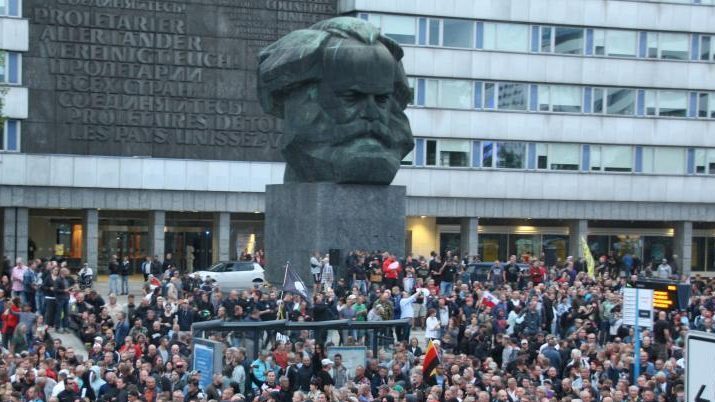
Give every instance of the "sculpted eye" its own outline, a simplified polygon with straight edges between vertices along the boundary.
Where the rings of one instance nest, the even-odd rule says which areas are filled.
[[[380,94],[382,95],[377,95],[375,98],[376,102],[380,104],[384,104],[388,102],[390,98],[390,95],[388,94]]]
[[[358,100],[360,96],[359,97],[360,94],[358,92],[354,91],[347,91],[339,94],[339,97],[346,101],[348,101],[353,102]]]

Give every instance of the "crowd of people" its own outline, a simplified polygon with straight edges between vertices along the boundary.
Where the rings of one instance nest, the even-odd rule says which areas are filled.
[[[292,293],[268,285],[249,289],[225,289],[213,280],[201,281],[197,276],[151,258],[142,267],[145,283],[141,290],[120,286],[123,281],[114,279],[109,294],[100,294],[91,286],[81,289],[68,268],[55,261],[16,261],[0,278],[0,306],[2,326],[2,355],[0,361],[0,401],[152,401],[308,401],[391,402],[395,401],[524,402],[682,402],[684,398],[684,340],[688,330],[713,331],[713,281],[699,277],[688,278],[692,293],[687,308],[659,311],[653,328],[641,330],[641,350],[634,353],[634,329],[622,324],[623,289],[634,284],[640,275],[673,276],[673,267],[667,274],[604,255],[591,276],[582,261],[568,258],[548,266],[540,258],[496,260],[483,279],[474,268],[476,259],[447,254],[402,258],[388,253],[353,251],[338,268],[318,253],[308,260],[313,278],[304,278],[309,291]],[[310,331],[297,331],[282,335],[270,330],[261,334],[262,348],[256,357],[239,336],[209,331],[209,337],[226,343],[223,370],[212,373],[210,384],[202,381],[202,373],[192,370],[192,323],[211,320],[261,322],[279,318],[301,321],[325,321],[336,319],[363,321],[409,320],[410,328],[387,333],[376,356],[367,348],[365,361],[347,361],[329,350],[333,346],[369,345],[371,331],[341,331],[321,337]],[[71,331],[87,346],[87,359],[47,334]],[[430,340],[438,352],[439,363],[433,373],[423,373],[423,359]],[[111,259],[110,274],[122,276],[120,259]],[[128,294],[126,303],[119,303],[117,293]]]

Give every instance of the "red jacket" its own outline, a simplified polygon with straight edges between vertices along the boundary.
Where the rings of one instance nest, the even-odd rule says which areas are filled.
[[[21,312],[20,308],[14,305],[15,304],[10,304],[2,315],[2,333],[7,334],[17,326],[19,322],[19,318],[18,313]]]
[[[396,261],[389,256],[384,262],[383,260],[382,268],[384,275],[385,279],[398,279],[401,271],[401,268],[398,262],[396,269],[390,269],[389,266]]]

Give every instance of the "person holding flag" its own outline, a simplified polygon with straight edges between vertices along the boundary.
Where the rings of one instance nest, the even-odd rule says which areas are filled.
[[[580,245],[582,249],[582,252],[586,261],[587,269],[587,273],[590,278],[595,279],[595,262],[593,256],[587,243],[583,235],[580,239]]]
[[[441,363],[438,349],[439,341],[430,340],[427,347],[424,358],[422,366],[423,382],[429,385],[437,385],[437,380],[436,378],[437,374],[437,368]]]

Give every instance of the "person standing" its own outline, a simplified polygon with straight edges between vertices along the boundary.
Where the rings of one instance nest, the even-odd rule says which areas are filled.
[[[18,257],[16,260],[16,264],[11,273],[12,284],[11,288],[12,292],[11,296],[14,298],[16,297],[20,298],[22,304],[26,304],[27,300],[25,299],[24,284],[24,274],[28,268],[24,264],[22,258]]]
[[[121,295],[128,295],[128,279],[130,272],[131,268],[131,264],[129,260],[128,256],[124,256],[122,261],[120,265],[119,272],[121,276]]]
[[[108,266],[109,278],[109,293],[120,294],[119,283],[119,266],[116,255],[112,255],[111,259]]]
[[[142,273],[144,277],[144,282],[148,281],[149,277],[152,273],[152,264],[151,260],[149,256],[146,256],[144,262],[142,262],[141,269]]]
[[[55,279],[53,288],[56,300],[56,304],[55,323],[58,333],[68,333],[69,303],[69,289],[70,285],[67,277],[69,274],[69,270],[65,267],[63,262],[63,266],[59,272],[59,276]]]
[[[665,258],[663,258],[660,265],[657,268],[656,273],[656,277],[660,278],[661,279],[669,279],[672,275],[672,267],[668,264],[668,260]]]
[[[323,290],[332,289],[334,280],[334,271],[332,266],[330,263],[328,256],[326,256],[322,262],[321,275],[320,273],[322,288]]]
[[[383,271],[385,285],[387,289],[391,289],[396,286],[401,288],[401,284],[399,282],[399,277],[401,272],[401,268],[399,263],[394,256],[386,252],[383,255],[382,271]]]

